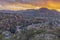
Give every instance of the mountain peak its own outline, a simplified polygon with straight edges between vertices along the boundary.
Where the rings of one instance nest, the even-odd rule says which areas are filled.
[[[41,8],[40,7],[39,12],[46,12],[51,11],[47,8]]]

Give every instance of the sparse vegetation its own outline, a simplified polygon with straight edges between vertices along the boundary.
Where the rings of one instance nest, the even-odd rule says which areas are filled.
[[[42,13],[39,17],[34,17],[35,15],[32,17],[30,18],[30,16],[28,16],[28,18],[26,18],[24,15],[18,14],[17,13],[13,13],[13,14],[12,13],[0,13],[0,40],[60,40],[60,19],[54,16],[52,17],[51,15],[47,17],[46,16],[44,16],[45,14],[43,15],[43,13],[45,13],[45,11],[44,12],[42,11],[41,13]],[[23,12],[23,13],[30,13],[29,11],[28,12]],[[34,13],[34,12],[31,12],[31,13]],[[40,12],[39,10],[38,12]],[[36,14],[37,12],[35,12]],[[24,14],[27,15],[27,14]],[[35,10],[36,11],[36,10]],[[48,12],[49,13],[49,12]],[[41,16],[41,17],[40,17]]]

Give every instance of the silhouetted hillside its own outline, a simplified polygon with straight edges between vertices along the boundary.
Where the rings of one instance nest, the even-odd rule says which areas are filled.
[[[47,8],[41,8],[37,10],[32,9],[26,10],[15,11],[5,10],[0,10],[0,12],[7,13],[18,14],[22,15],[27,18],[38,17],[50,17],[59,18],[60,17],[60,13],[58,11],[54,10],[50,10]]]

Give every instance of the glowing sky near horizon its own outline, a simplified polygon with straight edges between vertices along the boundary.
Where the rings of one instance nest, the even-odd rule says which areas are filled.
[[[0,0],[0,10],[21,10],[34,9],[38,9],[42,7],[48,8],[51,9],[57,9],[55,10],[60,11],[60,0]]]

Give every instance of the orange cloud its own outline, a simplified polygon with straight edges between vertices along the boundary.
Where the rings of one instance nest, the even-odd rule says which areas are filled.
[[[60,11],[60,3],[58,2],[48,1],[46,7],[52,9],[57,9],[55,10]]]

